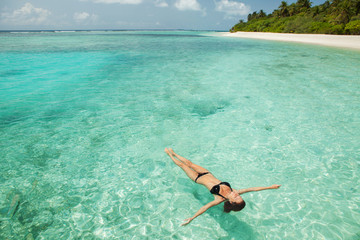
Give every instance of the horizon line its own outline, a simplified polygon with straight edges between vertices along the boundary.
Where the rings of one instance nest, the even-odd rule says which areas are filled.
[[[0,32],[82,32],[101,31],[203,31],[222,32],[229,32],[229,30],[205,30],[185,29],[46,29],[48,30],[34,29],[28,30],[22,29],[24,30],[0,30]]]

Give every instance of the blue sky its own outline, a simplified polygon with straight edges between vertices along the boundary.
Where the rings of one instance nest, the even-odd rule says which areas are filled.
[[[250,12],[257,11],[262,9],[269,14],[280,5],[281,0],[60,0],[0,0],[0,30],[44,30],[57,29],[61,30],[72,29],[176,29],[209,30],[228,30],[241,19],[245,19]],[[313,0],[313,5],[318,5],[326,1],[324,0]],[[287,0],[289,4],[297,1],[295,0]]]

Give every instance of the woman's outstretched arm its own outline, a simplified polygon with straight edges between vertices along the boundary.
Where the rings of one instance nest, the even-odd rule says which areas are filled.
[[[207,210],[210,208],[219,204],[222,202],[223,202],[223,200],[216,199],[212,201],[200,208],[193,217],[183,220],[186,221],[180,226],[184,226],[188,224],[194,219],[205,212]]]
[[[235,191],[239,194],[241,194],[254,191],[259,191],[271,189],[277,189],[282,185],[278,185],[274,184],[274,185],[267,187],[255,187],[244,189],[237,190]]]

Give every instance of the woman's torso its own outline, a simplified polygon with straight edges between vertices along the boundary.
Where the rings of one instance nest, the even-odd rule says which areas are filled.
[[[197,183],[203,185],[209,190],[215,185],[220,183],[221,181],[214,176],[214,175],[209,172],[209,173],[200,177],[196,182]]]
[[[223,183],[212,174],[210,173],[200,177],[197,181],[197,183],[204,185],[210,192],[214,187],[218,185],[219,188],[218,193],[223,196],[227,195],[228,192],[232,190],[231,189],[229,186],[221,184],[221,185],[218,184]]]

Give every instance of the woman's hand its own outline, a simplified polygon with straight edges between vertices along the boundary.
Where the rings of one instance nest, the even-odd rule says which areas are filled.
[[[185,222],[181,224],[181,226],[185,226],[190,223],[193,219],[194,218],[189,218],[184,220]]]
[[[271,189],[277,189],[282,185],[277,185],[275,184],[271,186]]]

